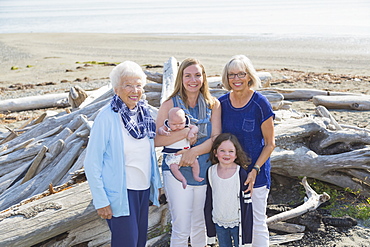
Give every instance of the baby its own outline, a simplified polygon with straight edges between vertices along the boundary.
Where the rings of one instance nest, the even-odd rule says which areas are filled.
[[[188,116],[186,116],[184,111],[180,107],[171,108],[168,114],[168,119],[165,120],[164,125],[157,130],[160,135],[168,135],[172,132],[181,130],[189,126],[190,130],[188,134],[188,138],[193,138],[198,132],[198,127],[194,125],[190,124],[190,120]],[[172,173],[178,180],[182,182],[183,188],[185,189],[187,185],[187,180],[182,174],[179,169],[179,164],[181,159],[181,155],[176,155],[177,152],[184,149],[188,149],[191,147],[189,140],[186,138],[167,146],[165,146],[162,152],[167,154],[165,161],[169,166]],[[197,158],[194,163],[191,165],[192,169],[193,176],[196,181],[200,182],[204,180],[204,178],[199,177],[200,168]]]

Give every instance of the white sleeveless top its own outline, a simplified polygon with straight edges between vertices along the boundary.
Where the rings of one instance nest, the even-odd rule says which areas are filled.
[[[126,184],[128,189],[135,190],[145,190],[150,187],[151,165],[151,150],[150,141],[147,136],[141,139],[136,139],[133,137],[131,135],[124,126],[122,119],[121,120],[123,131],[124,151],[124,155],[126,170]],[[132,117],[136,118],[136,115]]]
[[[210,183],[212,188],[213,204],[213,210],[212,212],[213,222],[225,228],[231,228],[239,225],[239,217],[240,201],[239,196],[240,192],[240,188],[239,171],[240,167],[238,165],[236,171],[232,177],[225,179],[218,177],[217,170],[218,164],[217,164],[210,167],[209,175],[210,179]]]

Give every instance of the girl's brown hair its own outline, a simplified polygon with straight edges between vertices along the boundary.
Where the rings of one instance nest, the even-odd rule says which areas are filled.
[[[203,84],[201,88],[200,87],[200,92],[203,96],[205,100],[207,105],[209,105],[211,109],[212,109],[215,103],[215,99],[211,94],[209,90],[209,85],[207,79],[206,73],[204,67],[200,62],[200,61],[194,58],[188,58],[183,61],[179,67],[177,75],[175,82],[174,90],[167,100],[169,100],[175,96],[179,93],[180,96],[184,103],[185,103],[186,107],[188,107],[187,102],[187,97],[185,89],[183,85],[183,79],[184,69],[192,65],[198,65],[200,66],[202,70]]]
[[[247,155],[242,148],[236,136],[230,133],[223,133],[219,135],[218,135],[214,141],[213,142],[210,154],[210,160],[212,164],[216,164],[220,162],[216,156],[217,149],[221,144],[221,143],[228,140],[232,142],[235,147],[236,151],[236,155],[237,157],[234,162],[242,167],[242,168],[247,169],[248,166],[251,162],[250,158]]]

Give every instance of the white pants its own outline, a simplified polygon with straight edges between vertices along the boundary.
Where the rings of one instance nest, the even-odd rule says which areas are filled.
[[[206,193],[206,185],[198,186],[193,186],[189,185],[184,189],[181,182],[174,178],[170,171],[164,171],[163,173],[164,187],[171,215],[172,221],[171,247],[188,247],[188,237],[190,236],[192,247],[202,247],[206,246],[206,236],[204,214],[204,208]]]
[[[262,186],[264,187],[254,188],[252,194],[253,216],[253,230],[252,247],[269,247],[269,234],[267,224],[266,222],[267,218],[266,213],[267,201],[269,190],[266,186]]]

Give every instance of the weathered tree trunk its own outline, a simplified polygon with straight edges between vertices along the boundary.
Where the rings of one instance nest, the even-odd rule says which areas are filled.
[[[71,180],[74,173],[79,170],[82,169],[83,169],[84,161],[86,154],[86,150],[85,148],[79,156],[77,160],[69,170],[65,174],[63,178],[56,184],[57,186],[60,185],[64,184]]]
[[[312,89],[289,89],[273,88],[269,88],[267,89],[261,89],[264,90],[270,90],[275,91],[283,95],[285,100],[286,99],[311,99],[315,96],[343,96],[361,96],[361,94],[357,94],[341,92],[334,92],[322,90]]]
[[[35,96],[13,99],[9,99],[0,101],[0,112],[12,111],[10,112],[38,109],[57,107],[68,107],[69,105],[67,98],[68,98],[68,93],[62,93],[60,94],[51,94]]]
[[[342,128],[337,122],[333,116],[330,113],[324,106],[318,106],[315,111],[319,116],[323,117],[328,118],[330,122],[334,127],[328,126],[330,125],[326,126],[330,129],[335,130],[341,130]]]
[[[264,90],[259,92],[264,95],[267,98],[271,105],[273,109],[273,110],[277,110],[281,108],[284,104],[284,98],[282,94],[272,91],[268,90]]]
[[[41,193],[47,189],[49,184],[56,185],[64,176],[74,163],[79,154],[82,152],[82,146],[85,142],[85,140],[77,138],[67,144],[66,147],[59,155],[55,160],[59,160],[53,167],[49,166],[51,170],[48,170],[49,175],[47,179],[39,182],[36,190],[31,194],[33,195]]]
[[[60,154],[63,149],[65,145],[64,139],[68,138],[66,137],[68,136],[58,136],[62,138],[60,139],[59,139],[52,144],[51,143],[50,147],[47,147],[47,152],[45,153],[45,157],[40,163],[37,167],[35,172],[34,176],[38,174],[48,165]],[[71,131],[67,128],[66,127],[65,132],[61,132],[61,133],[65,133],[69,136],[71,133],[72,132],[68,133],[68,131]]]
[[[155,107],[159,107],[161,103],[160,104],[161,100],[161,93],[159,92],[147,92],[146,94],[145,92],[146,99],[150,105],[151,105]]]
[[[320,195],[315,192],[309,185],[307,182],[306,176],[302,179],[302,183],[305,189],[308,198],[305,202],[305,203],[293,209],[273,216],[268,218],[267,220],[267,224],[270,225],[274,224],[278,222],[293,218],[303,214],[309,211],[315,210],[318,207],[323,203],[329,200],[330,196],[326,193],[324,191],[324,193]]]
[[[6,155],[0,156],[0,176],[2,176],[6,174],[14,169],[18,168],[18,165],[22,165],[22,160],[31,159],[38,153],[41,147],[41,145],[40,144],[36,144],[31,147],[26,149],[21,149]]]
[[[27,172],[22,181],[22,183],[26,182],[32,178],[36,172],[37,168],[38,168],[48,148],[45,146],[42,147],[42,148],[33,160],[31,165]]]
[[[370,147],[364,146],[370,144],[370,132],[361,131],[348,130],[336,131],[327,130],[325,124],[318,118],[314,119],[310,118],[303,118],[299,119],[292,119],[276,126],[275,130],[277,147],[271,155],[272,168],[272,172],[278,174],[291,177],[303,176],[307,176],[345,188],[349,188],[355,191],[359,191],[366,196],[370,196],[370,188],[369,184],[370,174]],[[355,177],[351,170],[361,171],[361,177]],[[364,176],[368,179],[363,180]]]
[[[91,92],[87,98],[80,104],[78,108],[80,109],[84,108],[89,105],[93,103],[96,103],[100,101],[108,99],[109,97],[114,95],[114,92],[111,84],[109,84],[107,85],[102,87],[97,90]]]
[[[10,187],[10,186],[15,180],[17,178],[26,170],[29,165],[31,161],[31,159],[25,159],[15,165],[16,168],[13,168],[13,170],[0,177],[0,195],[6,190]]]
[[[2,231],[0,245],[5,246],[30,246],[38,243],[78,227],[93,220],[99,220],[96,212],[91,203],[91,196],[87,182],[85,182],[65,191],[51,195],[15,208],[15,210],[11,210],[0,214],[0,223]],[[18,215],[23,217],[13,217]]]
[[[167,100],[174,89],[174,83],[176,78],[177,72],[177,61],[174,57],[170,57],[170,58],[164,65],[162,93],[161,98],[160,104],[161,104],[166,100]]]
[[[306,227],[302,225],[295,224],[283,222],[276,222],[278,223],[270,224],[268,226],[269,229],[278,231],[282,232],[291,233],[295,233],[304,232]]]
[[[370,110],[370,96],[361,95],[359,96],[317,96],[313,97],[313,102],[316,106],[321,105],[325,106],[326,108],[337,109],[346,109],[357,110],[361,111]]]
[[[19,206],[17,205],[7,211],[0,213],[0,228],[2,232],[0,236],[0,246],[31,246],[53,238],[62,234],[62,238],[58,240],[54,239],[50,241],[48,246],[72,246],[84,243],[89,243],[89,246],[100,246],[110,242],[110,233],[106,221],[101,219],[97,214],[92,204],[92,198],[87,182],[76,184],[71,188]],[[155,229],[164,228],[168,223],[168,213],[167,204],[160,207],[151,206],[149,214],[149,233],[156,233]]]
[[[68,101],[72,108],[78,108],[81,104],[88,96],[87,94],[80,86],[76,85],[71,88],[70,91],[68,95]]]
[[[144,89],[146,93],[155,92],[161,92],[162,90],[162,84],[156,83],[147,83],[144,87]]]
[[[154,82],[161,83],[162,83],[163,79],[163,75],[161,73],[148,71],[146,70],[144,70],[144,72],[147,76],[147,79]]]
[[[104,100],[98,101],[83,108],[73,112],[69,114],[58,115],[53,117],[48,118],[40,124],[34,126],[34,128],[30,129],[21,135],[15,138],[8,142],[1,145],[0,150],[2,150],[4,145],[8,146],[12,146],[18,143],[26,141],[34,137],[40,136],[40,135],[53,129],[57,126],[63,125],[64,126],[73,122],[80,115],[84,115],[88,118],[99,111],[99,110],[112,99],[109,98]]]
[[[304,233],[294,233],[296,234],[292,234],[280,235],[270,236],[270,242],[269,240],[270,245],[274,246],[275,245],[279,245],[285,243],[291,242],[293,241],[297,241],[302,239],[304,235]]]
[[[271,73],[267,72],[258,71],[257,74],[261,81],[262,86],[263,88],[267,88],[270,87],[270,83],[272,79],[272,77]]]
[[[332,155],[319,155],[305,147],[301,147],[294,150],[285,150],[278,148],[274,153],[271,158],[273,164],[272,168],[272,172],[282,175],[293,177],[302,176],[307,173],[310,177],[336,185],[343,188],[349,188],[353,191],[358,191],[365,196],[370,196],[370,186],[368,182],[370,178],[369,174],[370,164],[370,148],[364,148],[359,150],[355,150],[350,152]],[[349,171],[352,169],[357,170],[362,170],[366,176],[367,180],[354,179],[353,175],[355,175]]]
[[[8,128],[8,129],[10,132],[5,138],[1,140],[0,145],[2,145],[2,144],[11,140],[17,137],[18,135],[16,132]],[[0,149],[1,152],[3,150],[1,149]]]

